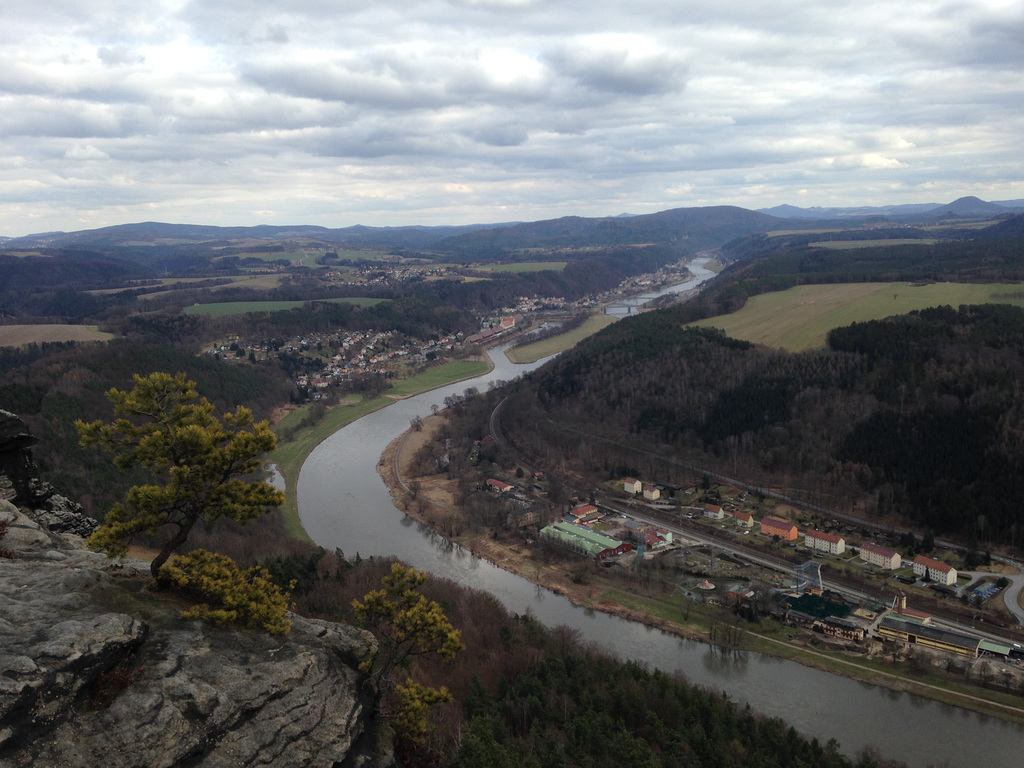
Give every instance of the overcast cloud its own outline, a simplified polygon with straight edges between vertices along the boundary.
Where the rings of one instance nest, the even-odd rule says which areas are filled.
[[[8,0],[0,27],[0,234],[15,235],[148,220],[211,224],[309,223],[327,226],[468,223],[651,212],[675,207],[728,204],[750,207],[948,202],[968,193],[989,200],[1024,198],[1024,5],[1018,0],[872,0],[683,2],[539,0],[192,0]]]

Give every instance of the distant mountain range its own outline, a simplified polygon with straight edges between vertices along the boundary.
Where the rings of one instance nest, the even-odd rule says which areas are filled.
[[[959,218],[988,217],[1004,214],[1018,214],[1024,212],[1024,199],[987,202],[973,196],[966,196],[947,204],[934,203],[897,205],[876,207],[863,206],[855,207],[818,207],[802,208],[786,204],[758,210],[762,213],[784,219],[826,219],[880,216],[888,218],[906,218],[919,220],[924,217],[933,219],[944,218]]]
[[[691,246],[704,247],[726,235],[735,236],[778,227],[779,220],[800,221],[800,227],[809,227],[813,221],[826,222],[853,220],[858,224],[875,217],[903,222],[923,222],[943,219],[1008,217],[1024,212],[1024,199],[990,202],[974,197],[964,197],[948,204],[925,204],[872,207],[800,207],[785,205],[753,211],[733,206],[678,208],[650,214],[589,218],[573,216],[535,222],[519,222],[457,226],[420,226],[374,227],[359,225],[336,229],[310,225],[216,226],[147,222],[71,232],[48,232],[16,238],[0,238],[4,249],[31,248],[99,248],[121,246],[237,245],[239,240],[274,241],[309,239],[349,248],[439,249],[449,251],[507,248],[603,245],[688,239]]]

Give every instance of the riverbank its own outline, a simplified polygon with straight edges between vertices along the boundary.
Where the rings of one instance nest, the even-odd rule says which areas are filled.
[[[311,425],[299,429],[289,441],[280,440],[276,448],[266,461],[275,464],[284,481],[285,503],[279,508],[288,535],[303,541],[310,541],[298,515],[296,490],[299,473],[308,456],[318,445],[343,427],[366,415],[400,400],[446,385],[476,378],[493,370],[493,362],[487,354],[472,360],[450,362],[398,382],[385,394],[369,399],[357,397],[345,400],[326,410],[322,419]],[[286,413],[271,426],[276,434],[280,435],[288,428],[300,423],[310,406],[304,406]]]
[[[420,448],[432,441],[443,417],[433,416],[425,418],[419,430],[409,430],[389,443],[378,463],[378,471],[389,490],[395,506],[411,518],[460,545],[476,556],[561,596],[581,607],[610,614],[694,641],[709,643],[712,620],[704,606],[687,606],[683,624],[657,613],[659,601],[664,613],[679,612],[679,607],[668,608],[665,598],[627,594],[618,587],[592,575],[578,582],[571,564],[555,567],[533,558],[528,547],[516,544],[509,545],[486,535],[454,536],[445,521],[454,517],[453,500],[457,481],[441,476],[417,479],[412,487],[405,480],[413,458]],[[740,648],[794,661],[823,671],[897,691],[904,691],[937,701],[1024,725],[1024,711],[1018,698],[1008,694],[980,690],[918,671],[912,677],[886,659],[844,653],[841,649],[815,648],[806,643],[791,642],[788,633],[775,637],[745,630]]]

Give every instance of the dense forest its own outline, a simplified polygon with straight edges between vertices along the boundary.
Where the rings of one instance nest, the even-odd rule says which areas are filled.
[[[575,458],[588,476],[600,479],[631,473],[647,479],[673,482],[691,473],[690,466],[705,466],[765,486],[782,487],[831,508],[874,516],[893,515],[897,520],[976,543],[1024,545],[1024,523],[1017,500],[1024,489],[1024,397],[1020,385],[1024,371],[1024,311],[1005,305],[939,308],[833,330],[827,351],[792,354],[756,348],[712,330],[684,327],[685,307],[648,313],[613,325],[523,381],[505,414],[506,429],[529,456]]]

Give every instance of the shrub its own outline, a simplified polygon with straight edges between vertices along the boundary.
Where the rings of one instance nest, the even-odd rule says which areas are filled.
[[[205,601],[181,612],[180,619],[201,619],[217,624],[238,623],[250,629],[259,628],[274,634],[286,634],[292,626],[285,616],[289,605],[290,593],[282,591],[273,581],[269,572],[258,565],[243,571],[228,557],[204,550],[196,550],[189,554],[178,557],[160,569],[160,581],[171,583],[186,595]]]

